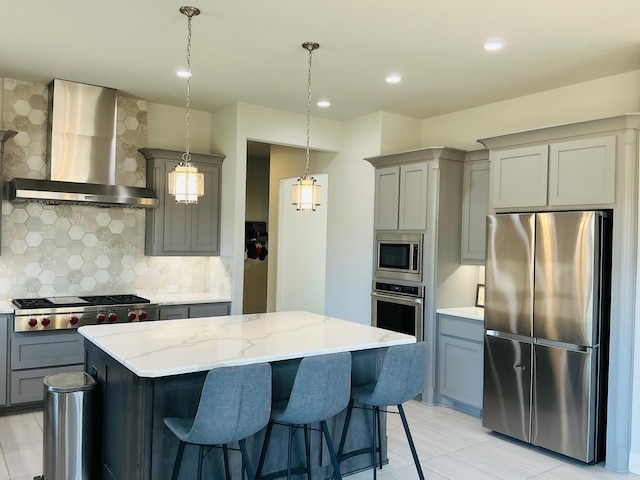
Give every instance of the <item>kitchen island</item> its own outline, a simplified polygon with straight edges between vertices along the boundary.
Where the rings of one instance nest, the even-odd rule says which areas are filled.
[[[86,359],[85,370],[98,379],[99,416],[95,424],[101,443],[101,457],[94,462],[97,467],[96,477],[106,480],[162,480],[169,479],[178,443],[162,422],[166,416],[193,417],[197,409],[199,397],[206,374],[211,368],[267,362],[273,366],[274,393],[290,385],[300,359],[306,356],[348,351],[353,354],[353,383],[363,383],[374,377],[379,349],[390,346],[415,342],[415,337],[307,312],[278,312],[273,313],[152,322],[88,326],[78,329],[85,338]],[[364,447],[370,443],[370,421],[363,410],[356,410],[352,419],[347,449]],[[285,461],[286,428],[276,428],[263,473],[281,469]],[[312,462],[314,478],[326,478],[332,474],[328,453],[315,433],[312,437]],[[222,478],[222,453],[215,449],[205,459],[205,479]],[[179,479],[194,479],[196,448],[186,448]],[[341,464],[345,472],[360,470],[371,466],[371,459],[364,454]],[[255,466],[262,444],[264,432],[260,432],[246,442]],[[336,443],[342,430],[344,413],[328,423]],[[234,478],[240,478],[239,458],[231,454]]]

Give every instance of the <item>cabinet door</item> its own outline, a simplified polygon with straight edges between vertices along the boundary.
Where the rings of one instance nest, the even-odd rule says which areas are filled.
[[[492,199],[494,208],[547,206],[548,156],[548,145],[537,146],[491,152],[491,161]]]
[[[613,204],[615,200],[615,186],[616,140],[615,136],[601,138],[585,139],[551,144],[549,162],[549,205]]]
[[[164,210],[163,214],[164,218],[163,239],[163,252],[186,252],[191,250],[191,241],[192,235],[191,222],[192,205],[180,204],[176,203],[173,197],[168,194],[168,187],[164,194]],[[164,163],[164,178],[175,169],[179,162],[168,161]]]
[[[426,230],[426,224],[427,199],[428,183],[428,173],[429,165],[427,161],[422,163],[403,165],[400,166],[400,190],[399,209],[398,228],[401,230]]]
[[[218,303],[198,304],[189,306],[189,318],[213,317],[218,316],[225,316],[229,314],[230,306],[229,302],[222,302]]]
[[[394,230],[398,229],[398,210],[399,202],[400,170],[398,166],[386,167],[376,169],[375,176],[375,200],[374,211],[375,219],[374,223],[377,230]]]
[[[9,352],[8,343],[8,331],[10,322],[8,316],[2,315],[0,317],[0,406],[7,404],[7,386],[8,356]]]
[[[184,319],[189,318],[189,310],[188,306],[184,305],[177,305],[175,306],[166,306],[160,307],[159,312],[159,320],[163,320]]]
[[[483,343],[475,342],[464,339],[442,335],[439,341],[439,389],[441,394],[455,400],[479,409],[482,409],[483,381],[483,373],[482,369],[483,359]]]
[[[190,250],[194,252],[200,252],[215,255],[219,255],[219,233],[220,211],[220,167],[216,165],[196,164],[198,170],[204,174],[204,187],[205,195],[200,198],[198,204],[189,206],[191,210],[192,219],[191,240]]]
[[[461,264],[484,264],[485,260],[486,226],[486,217],[488,213],[489,189],[489,161],[478,161],[471,163],[465,164],[464,171],[463,216],[461,251]]]

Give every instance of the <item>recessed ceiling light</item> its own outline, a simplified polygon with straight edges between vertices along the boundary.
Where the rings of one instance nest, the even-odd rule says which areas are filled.
[[[321,100],[317,102],[317,106],[321,108],[326,108],[330,107],[331,103],[329,101],[325,100]]]
[[[484,50],[489,51],[498,51],[502,49],[504,45],[503,42],[496,40],[491,40],[493,41],[486,42],[483,46]]]
[[[187,70],[178,70],[176,73],[177,76],[184,79],[188,78],[192,76],[192,73]]]
[[[388,75],[385,79],[386,82],[390,84],[396,84],[401,82],[402,81],[402,77],[400,75],[396,74],[390,74],[392,75]]]

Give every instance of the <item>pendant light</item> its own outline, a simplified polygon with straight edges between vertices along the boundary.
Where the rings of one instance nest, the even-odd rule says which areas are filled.
[[[321,186],[317,184],[315,179],[309,175],[310,149],[310,120],[311,98],[311,80],[312,58],[312,52],[319,48],[319,44],[314,42],[305,42],[301,46],[307,50],[309,55],[308,64],[307,112],[306,117],[307,124],[306,135],[306,162],[304,175],[298,179],[297,183],[293,185],[292,196],[292,204],[296,205],[297,211],[315,211],[317,206],[321,205]]]
[[[199,15],[200,11],[197,7],[184,6],[179,9],[180,13],[184,14],[188,19],[187,52],[187,70],[185,74],[187,86],[186,105],[186,118],[185,123],[186,127],[185,152],[182,156],[182,160],[173,172],[168,173],[168,190],[170,195],[174,196],[176,203],[193,204],[197,204],[199,197],[204,196],[204,174],[198,171],[197,167],[193,166],[190,162],[191,158],[190,149],[190,92],[191,66],[191,47],[192,29],[191,27],[192,17]]]

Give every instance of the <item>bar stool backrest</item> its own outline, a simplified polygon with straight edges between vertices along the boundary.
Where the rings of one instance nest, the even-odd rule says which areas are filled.
[[[218,445],[230,443],[251,436],[263,428],[270,418],[271,404],[271,366],[267,363],[217,368],[211,370],[206,377],[193,425],[186,441],[190,443],[209,445]]]
[[[346,408],[350,398],[351,380],[351,354],[347,352],[302,358],[296,374],[291,394],[284,412],[278,417],[278,421],[298,425],[315,423],[332,417]]]
[[[414,398],[423,392],[426,372],[426,342],[419,342],[414,344],[392,346],[385,352],[378,377],[373,391],[367,402],[371,405],[380,406],[398,405]]]

